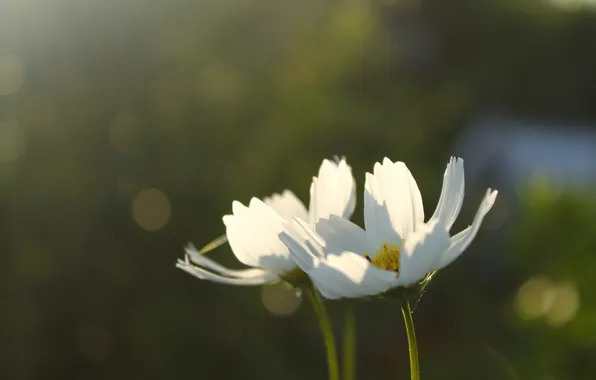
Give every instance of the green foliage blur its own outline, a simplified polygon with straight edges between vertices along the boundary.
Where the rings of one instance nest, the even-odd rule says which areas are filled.
[[[307,202],[309,184],[322,159],[346,155],[362,191],[365,172],[385,156],[407,162],[422,191],[427,215],[431,215],[439,194],[443,171],[462,129],[479,114],[496,109],[509,115],[596,122],[595,12],[572,1],[414,0],[195,0],[147,1],[3,0],[0,4],[0,372],[0,379],[261,379],[325,379],[324,346],[311,308],[278,289],[229,287],[200,281],[173,267],[188,242],[203,245],[224,232],[221,216],[231,211],[232,200],[247,201],[289,188]],[[596,366],[596,297],[594,293],[596,202],[593,191],[553,193],[548,186],[505,187],[483,231],[463,257],[437,276],[415,309],[423,379],[592,379]],[[408,379],[407,346],[398,304],[369,301],[358,306],[358,379]],[[489,174],[468,197],[455,231],[470,223],[484,188],[496,185]],[[229,266],[238,266],[226,245],[210,254]],[[329,303],[333,321],[340,332],[342,303]],[[362,210],[357,208],[355,221],[362,222]]]

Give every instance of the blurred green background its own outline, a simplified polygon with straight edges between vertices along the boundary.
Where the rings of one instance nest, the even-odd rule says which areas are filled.
[[[487,186],[502,191],[478,238],[462,258],[438,275],[415,308],[423,379],[593,379],[596,368],[596,215],[596,147],[596,14],[589,0],[401,0],[145,0],[1,0],[0,13],[0,379],[325,379],[324,351],[316,320],[309,305],[275,285],[262,288],[229,287],[200,281],[173,267],[188,241],[203,245],[224,232],[221,216],[231,211],[231,200],[245,201],[289,188],[307,202],[309,184],[322,159],[345,154],[358,182],[359,207],[365,172],[385,156],[407,162],[422,191],[427,216],[434,210],[448,156],[461,155],[466,160],[467,198],[455,231],[469,224]],[[368,301],[359,306],[359,379],[408,379],[407,346],[398,304]],[[230,266],[238,266],[227,245],[211,254]],[[329,304],[336,329],[341,329],[342,303]],[[355,221],[362,222],[362,209],[357,207]]]

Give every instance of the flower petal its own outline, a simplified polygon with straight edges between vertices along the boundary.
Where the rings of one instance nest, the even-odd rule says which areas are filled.
[[[265,272],[259,275],[255,274],[254,276],[242,278],[231,278],[218,275],[192,265],[187,257],[183,260],[178,260],[176,267],[200,279],[223,284],[238,285],[261,285],[278,279],[278,277],[275,273],[269,272]]]
[[[303,271],[307,273],[318,264],[319,260],[325,256],[322,238],[305,222],[296,217],[291,220],[283,223],[283,231],[279,234],[279,238],[286,246],[293,260]]]
[[[374,167],[374,175],[367,175],[367,190],[376,204],[365,204],[365,208],[373,206],[377,208],[376,215],[383,218],[372,224],[377,224],[377,228],[382,224],[386,223],[385,214],[388,215],[394,230],[401,238],[406,238],[422,224],[424,220],[424,213],[421,195],[415,180],[403,162],[398,162],[394,163],[386,157],[382,164],[376,163]],[[369,220],[367,219],[366,229],[369,230]]]
[[[279,237],[288,247],[295,261],[309,276],[324,297],[329,299],[348,298],[354,298],[377,294],[390,288],[396,277],[396,273],[383,270],[371,265],[365,258],[356,253],[347,251],[330,253],[326,248],[327,244],[306,222],[295,219],[291,222],[284,224],[284,231]]]
[[[401,245],[402,239],[400,235],[394,230],[387,206],[385,202],[377,203],[373,194],[379,194],[377,180],[371,173],[366,173],[365,189],[364,196],[364,215],[366,231],[370,237],[372,245],[379,248],[384,242],[394,242]]]
[[[291,258],[287,247],[279,240],[278,235],[283,229],[282,225],[283,219],[275,210],[258,199],[254,197],[247,208],[235,200],[233,204],[233,214],[224,216],[223,218],[230,246],[239,261],[249,266],[260,267],[277,271],[286,271],[296,267]]]
[[[442,256],[437,268],[435,269],[440,269],[448,265],[460,256],[463,251],[469,246],[475,237],[485,216],[489,212],[493,205],[498,194],[497,190],[488,189],[486,194],[481,203],[473,221],[472,225],[451,238],[451,242],[446,252]]]
[[[433,215],[429,221],[435,220],[445,225],[448,232],[453,225],[461,209],[463,203],[465,186],[464,173],[464,168],[463,159],[452,157],[449,162],[445,171],[444,176],[441,194],[437,206]]]
[[[284,224],[284,231],[280,235],[280,240],[286,244],[294,260],[301,269],[309,275],[321,264],[321,260],[324,259],[325,254],[320,236],[305,222],[296,218]],[[337,272],[330,272],[327,276],[319,275],[315,284],[320,293],[326,298],[331,299],[336,299],[341,297],[334,285],[333,276]]]
[[[267,270],[256,268],[237,270],[229,269],[221,265],[202,254],[198,252],[193,245],[189,245],[185,250],[186,255],[192,264],[212,271],[223,276],[238,278],[252,278],[269,273]]]
[[[291,191],[286,189],[281,194],[275,193],[270,196],[263,199],[263,202],[273,208],[278,214],[287,219],[294,217],[298,217],[305,220],[308,220],[308,212],[302,201]]]
[[[310,203],[309,208],[310,218],[310,222],[313,226],[320,218],[327,218],[332,215],[341,216],[346,218],[350,218],[355,208],[356,197],[355,194],[355,182],[351,172],[351,168],[343,158],[338,164],[326,159],[323,161],[318,173],[318,177],[314,177],[310,189]]]
[[[442,255],[449,246],[449,235],[444,225],[436,222],[432,222],[425,225],[421,225],[416,232],[409,236],[400,255],[400,261],[399,276],[394,286],[408,286],[413,284],[424,278],[430,272],[435,268]]]
[[[350,251],[362,255],[373,252],[377,249],[371,242],[367,232],[347,219],[336,216],[330,216],[329,219],[319,219],[314,229],[323,239],[325,243],[325,251],[328,253],[337,253],[345,251]]]
[[[328,255],[325,260],[321,260],[318,265],[309,272],[310,278],[320,291],[323,297],[330,299],[347,298],[357,298],[379,294],[389,289],[396,278],[396,273],[380,269],[372,265],[363,257],[353,252],[343,252],[338,255]]]

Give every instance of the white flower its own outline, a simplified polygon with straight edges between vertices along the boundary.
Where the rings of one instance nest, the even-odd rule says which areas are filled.
[[[348,219],[355,209],[355,184],[350,167],[343,158],[337,163],[327,160],[322,161],[318,176],[313,178],[310,189],[310,202],[308,211],[302,202],[289,190],[266,198],[262,201],[252,197],[248,207],[237,201],[232,204],[233,214],[222,217],[226,228],[226,234],[232,250],[239,261],[253,269],[234,270],[226,268],[198,252],[194,246],[187,246],[185,260],[178,260],[177,267],[201,279],[227,284],[242,285],[258,285],[273,281],[285,275],[291,276],[293,270],[298,270],[287,248],[279,239],[279,235],[282,231],[284,222],[296,217],[314,224],[321,218],[339,217]]]
[[[284,225],[284,231],[279,237],[288,247],[292,256],[301,269],[308,274],[323,296],[329,299],[352,298],[375,295],[397,287],[408,287],[417,283],[433,271],[443,268],[457,258],[470,244],[476,235],[484,217],[492,207],[498,192],[488,189],[471,226],[450,238],[449,232],[460,211],[464,195],[464,175],[463,160],[452,158],[445,172],[441,195],[433,216],[425,223],[421,194],[414,179],[404,163],[400,162],[393,163],[385,157],[383,164],[377,163],[374,167],[374,174],[366,173],[364,213],[366,231],[344,218],[333,216],[321,220],[313,227],[298,218]]]

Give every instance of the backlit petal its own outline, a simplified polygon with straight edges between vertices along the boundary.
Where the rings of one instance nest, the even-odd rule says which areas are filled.
[[[422,279],[435,268],[442,255],[448,247],[450,237],[444,226],[436,222],[420,226],[416,232],[409,236],[405,243],[400,256],[399,277],[395,284],[397,286],[408,286],[414,284]]]
[[[497,190],[488,189],[486,194],[482,201],[473,221],[472,225],[451,238],[451,242],[449,247],[445,253],[442,256],[437,268],[438,269],[442,268],[448,265],[460,256],[463,251],[469,246],[475,237],[481,225],[484,218],[492,207],[498,194]]]
[[[463,159],[452,157],[445,170],[441,194],[435,212],[429,221],[437,221],[445,225],[448,232],[454,223],[461,209],[463,203],[465,186],[464,173],[464,168]]]
[[[371,173],[366,173],[365,189],[364,196],[364,211],[365,227],[374,247],[379,247],[386,242],[393,242],[401,245],[402,240],[393,227],[387,206],[385,202],[378,203],[373,194],[379,194],[377,179]]]
[[[317,265],[319,260],[325,256],[323,244],[320,237],[316,233],[307,223],[298,218],[294,218],[288,221],[283,224],[283,231],[279,234],[279,238],[286,246],[294,262],[307,274]]]
[[[295,267],[287,248],[279,239],[278,235],[283,229],[282,225],[283,219],[275,210],[258,199],[254,197],[247,208],[238,202],[233,202],[233,215],[227,215],[223,217],[227,235],[231,248],[239,261],[249,266],[258,267],[279,271],[291,270]]]
[[[319,288],[323,297],[331,299],[346,298],[357,298],[379,294],[389,289],[396,278],[396,273],[380,269],[372,265],[362,256],[352,252],[344,252],[337,255],[328,255],[325,260],[321,260],[315,268],[310,271],[309,275],[314,284]]]
[[[390,288],[396,277],[396,273],[383,270],[371,265],[365,258],[355,252],[331,252],[327,251],[328,242],[324,241],[322,236],[318,235],[306,222],[296,219],[292,222],[284,224],[284,231],[279,237],[288,247],[295,261],[309,276],[319,290],[323,297],[330,299],[347,298],[356,298],[380,293]],[[345,223],[336,220],[335,228],[347,227]],[[332,224],[326,224],[324,228],[331,228]]]
[[[367,184],[370,178],[374,178],[374,183],[371,182],[367,189],[372,197],[377,208],[381,211],[385,209],[396,233],[401,237],[407,239],[408,235],[415,231],[424,222],[424,213],[421,195],[415,180],[406,166],[403,162],[398,162],[394,163],[386,157],[382,164],[376,163],[374,167],[374,176],[367,176]],[[377,211],[377,216],[385,217],[382,212]],[[373,206],[365,204],[365,208]],[[367,223],[367,231],[369,227]]]
[[[270,272],[263,273],[259,275],[255,275],[250,277],[238,278],[231,278],[219,275],[197,267],[191,264],[187,257],[185,260],[178,260],[176,267],[200,279],[223,284],[238,285],[261,285],[275,280],[279,277],[275,274]]]
[[[367,233],[357,225],[344,218],[331,215],[329,219],[319,219],[314,228],[317,233],[322,237],[325,243],[325,251],[328,253],[337,253],[345,251],[349,251],[357,253],[361,255],[376,251],[377,247],[373,246]]]
[[[190,245],[184,251],[192,264],[209,270],[226,277],[245,278],[255,278],[269,273],[269,271],[258,268],[235,270],[224,267],[213,260],[204,255],[199,253],[194,246]]]
[[[273,208],[278,214],[287,219],[294,217],[298,217],[305,220],[308,220],[308,212],[302,201],[290,190],[284,190],[281,194],[275,193],[270,196],[263,199],[263,202]]]
[[[338,164],[329,160],[324,160],[319,170],[318,176],[313,178],[310,190],[310,202],[309,209],[310,217],[309,222],[314,225],[319,218],[328,218],[332,215],[344,217],[349,219],[354,211],[356,199],[355,192],[355,183],[350,167],[343,158]]]

